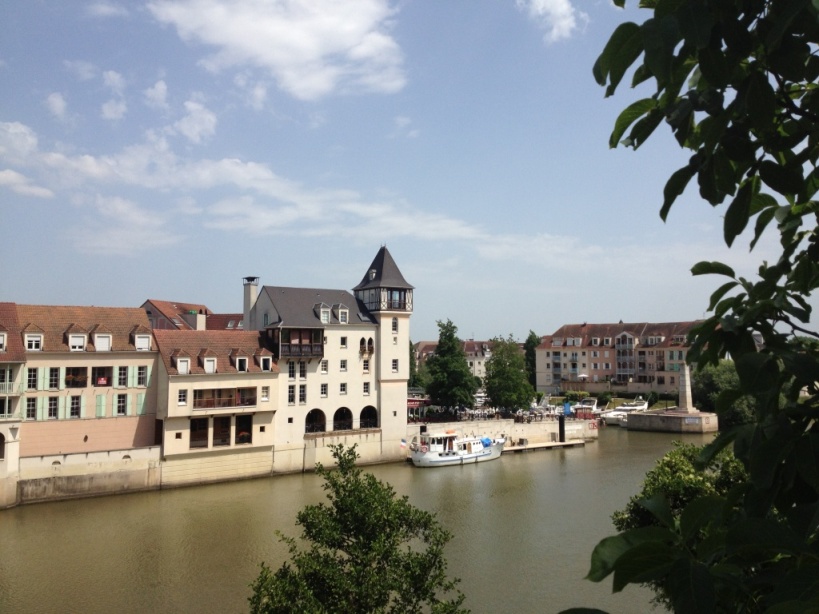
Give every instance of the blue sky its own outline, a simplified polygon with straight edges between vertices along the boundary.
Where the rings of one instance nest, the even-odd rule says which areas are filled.
[[[617,23],[646,18],[640,11],[616,9],[609,0],[468,0],[441,2],[366,0],[63,2],[8,0],[0,6],[0,208],[4,238],[0,243],[0,300],[23,303],[137,306],[148,298],[204,303],[217,312],[241,311],[242,276],[259,276],[263,285],[351,288],[358,283],[381,244],[386,244],[408,281],[416,287],[412,339],[437,339],[436,320],[452,319],[463,338],[550,333],[564,323],[689,320],[702,317],[719,278],[692,278],[689,268],[698,260],[723,260],[750,277],[761,261],[777,253],[773,234],[749,254],[746,239],[728,251],[721,238],[724,207],[710,208],[691,188],[678,200],[665,225],[658,216],[665,179],[689,158],[663,130],[638,151],[608,148],[608,137],[619,110],[648,92],[623,89],[607,100],[590,69]]]

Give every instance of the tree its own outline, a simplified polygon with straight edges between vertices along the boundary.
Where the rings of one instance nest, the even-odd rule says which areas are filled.
[[[739,389],[739,378],[733,360],[721,359],[717,365],[709,364],[696,371],[692,379],[692,399],[696,407],[704,411],[715,412],[720,394],[727,391]],[[755,410],[756,406],[753,395],[745,395],[734,400],[732,406],[723,410],[720,416],[720,428],[725,429],[741,424],[749,423],[755,421]]]
[[[408,383],[408,387],[412,388],[423,387],[421,379],[419,375],[417,364],[417,358],[415,348],[411,340],[409,342],[409,364],[410,370]]]
[[[491,340],[491,357],[485,362],[486,374],[484,380],[484,385],[488,400],[491,405],[498,408],[513,410],[519,408],[528,408],[530,403],[534,396],[534,391],[528,380],[524,355],[521,351],[519,345],[510,335],[507,339],[496,337]]]
[[[594,66],[594,76],[610,96],[634,63],[633,86],[654,80],[655,93],[629,105],[616,120],[609,144],[639,148],[665,120],[680,146],[693,152],[687,164],[672,174],[665,185],[660,215],[664,220],[674,202],[696,175],[700,196],[714,207],[729,199],[724,216],[724,240],[729,247],[752,222],[751,250],[772,226],[777,230],[781,252],[774,261],[760,264],[757,280],[740,277],[723,262],[700,262],[691,269],[694,275],[714,274],[727,278],[712,294],[708,310],[713,314],[693,329],[689,360],[701,368],[729,355],[735,360],[739,383],[718,396],[716,410],[721,415],[739,398],[750,393],[755,399],[758,421],[726,428],[696,461],[700,468],[730,444],[749,476],[727,496],[700,497],[687,505],[676,521],[664,500],[653,499],[645,504],[662,526],[632,529],[602,541],[594,551],[589,578],[598,581],[613,573],[615,591],[633,582],[657,582],[676,611],[755,612],[759,611],[804,612],[819,600],[819,424],[819,352],[794,334],[819,339],[810,326],[811,307],[807,299],[819,285],[819,203],[814,199],[819,186],[817,125],[819,121],[819,56],[819,25],[817,3],[810,0],[642,0],[640,6],[654,12],[643,24],[624,23],[615,30]],[[709,546],[706,551],[689,549],[690,540],[701,533],[708,535]],[[799,399],[801,389],[809,391],[808,399]]]
[[[439,339],[435,353],[426,361],[429,378],[427,386],[427,392],[433,404],[445,407],[455,407],[459,406],[472,407],[474,403],[474,396],[480,385],[472,374],[466,360],[462,342],[457,336],[457,327],[448,319],[446,322],[438,321]]]
[[[274,573],[263,563],[259,575],[251,585],[250,610],[253,614],[338,613],[400,613],[426,610],[435,613],[460,613],[464,597],[456,588],[458,580],[447,579],[443,548],[452,536],[440,526],[433,515],[412,506],[406,496],[397,498],[393,488],[357,468],[355,446],[348,448],[338,445],[330,447],[338,466],[336,470],[327,469],[318,463],[315,470],[324,479],[328,502],[308,506],[298,513],[297,520],[308,547],[301,551],[293,538],[279,537],[288,544],[291,558]],[[444,597],[453,591],[451,599]]]
[[[525,357],[525,362],[527,377],[532,389],[536,389],[536,348],[541,344],[541,338],[534,331],[530,330],[528,335],[524,343]]]

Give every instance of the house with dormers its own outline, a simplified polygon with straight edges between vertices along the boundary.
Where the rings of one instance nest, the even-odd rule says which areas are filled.
[[[552,334],[544,337],[536,350],[536,383],[538,391],[554,393],[560,390],[583,389],[593,393],[614,389],[631,393],[673,393],[679,389],[679,376],[685,362],[688,350],[687,336],[698,321],[657,323],[576,324],[564,325]]]
[[[162,426],[163,486],[268,475],[272,472],[273,450],[275,439],[274,419],[278,400],[278,370],[269,336],[260,331],[154,330],[160,357],[157,390],[157,418]]]
[[[152,329],[169,330],[243,330],[242,314],[231,313],[223,314],[213,313],[206,305],[193,303],[149,299],[141,306],[146,312]]]
[[[281,472],[308,469],[317,461],[330,461],[329,445],[334,443],[357,444],[363,462],[397,460],[406,456],[400,442],[406,435],[407,381],[409,377],[408,353],[410,334],[409,325],[413,307],[413,288],[404,278],[386,247],[382,246],[359,284],[353,290],[260,286],[258,277],[244,277],[244,328],[263,331],[268,335],[280,370],[275,424],[274,471]]]

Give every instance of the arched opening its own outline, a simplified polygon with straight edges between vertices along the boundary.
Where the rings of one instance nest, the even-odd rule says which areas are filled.
[[[337,409],[334,415],[333,422],[333,431],[348,430],[352,430],[353,426],[353,419],[352,412],[347,407],[342,407]]]
[[[361,411],[360,418],[360,428],[378,428],[378,413],[375,407],[371,406],[367,406]]]
[[[374,343],[373,338],[369,338],[367,344],[368,352],[372,353],[374,349]]]
[[[314,409],[307,413],[305,420],[305,433],[311,433],[326,432],[326,420],[324,412],[319,409]]]
[[[5,457],[5,437],[1,432],[0,434],[0,460],[3,460]]]
[[[359,349],[362,354],[366,352],[366,341],[364,337],[363,336],[360,340],[360,345]]]

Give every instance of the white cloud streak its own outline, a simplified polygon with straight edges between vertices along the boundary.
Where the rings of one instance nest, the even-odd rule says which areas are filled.
[[[152,108],[163,110],[167,110],[169,106],[167,100],[167,85],[164,80],[159,80],[151,87],[143,91],[146,105]]]
[[[214,134],[216,129],[217,121],[216,115],[205,107],[204,105],[196,101],[190,100],[185,102],[185,107],[188,114],[174,124],[173,128],[187,138],[190,142],[198,144]]]
[[[551,43],[570,38],[579,26],[579,22],[587,23],[589,17],[586,13],[575,8],[570,0],[517,0],[517,7],[525,12],[529,18],[537,24],[541,29],[545,30],[544,39],[547,43]]]
[[[62,94],[57,92],[53,92],[47,97],[45,103],[50,113],[56,118],[61,120],[65,119],[67,104]]]
[[[7,169],[0,171],[0,186],[5,187],[20,195],[42,198],[51,198],[55,194],[49,189],[34,185],[27,177],[13,170]]]

